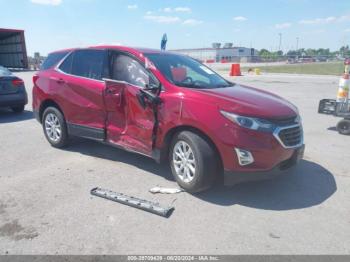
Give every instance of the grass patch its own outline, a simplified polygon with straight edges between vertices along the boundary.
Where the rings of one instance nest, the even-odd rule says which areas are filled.
[[[279,73],[298,74],[302,74],[325,75],[341,75],[344,71],[344,66],[343,62],[325,62],[324,63],[320,63],[298,64],[290,64],[275,66],[266,66],[246,67],[241,68],[244,71],[248,71],[249,68],[260,68],[262,73]]]

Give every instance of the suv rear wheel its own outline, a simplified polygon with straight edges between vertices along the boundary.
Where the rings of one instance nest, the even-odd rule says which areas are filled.
[[[66,146],[68,142],[68,136],[66,124],[63,114],[56,108],[54,107],[49,107],[47,108],[46,108],[43,114],[43,118],[42,123],[43,129],[45,136],[50,144],[54,147],[59,148]]]
[[[172,172],[173,175],[180,186],[187,191],[193,193],[202,191],[209,188],[213,183],[218,172],[218,158],[215,151],[209,143],[199,135],[189,131],[183,131],[174,136],[169,154],[169,160]]]

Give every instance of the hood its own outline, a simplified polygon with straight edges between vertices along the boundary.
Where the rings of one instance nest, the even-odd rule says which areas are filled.
[[[196,89],[202,93],[215,100],[210,102],[217,103],[218,107],[223,110],[245,116],[259,117],[264,118],[271,118],[290,117],[298,114],[298,110],[293,104],[278,96],[268,92],[254,88],[237,84],[232,87],[212,89]]]

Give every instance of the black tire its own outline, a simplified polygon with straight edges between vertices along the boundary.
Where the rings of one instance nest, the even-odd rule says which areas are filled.
[[[172,173],[177,182],[182,188],[188,192],[193,193],[203,191],[211,187],[218,176],[219,170],[219,164],[218,156],[215,149],[203,138],[199,135],[195,133],[188,131],[183,131],[176,134],[172,141],[169,152],[169,161]],[[195,171],[192,180],[188,182],[184,182],[178,174],[177,174],[173,158],[173,154],[176,143],[183,141],[189,145],[193,153],[195,161]]]
[[[50,107],[46,108],[43,114],[42,121],[42,125],[45,136],[48,141],[53,147],[60,148],[67,146],[69,139],[66,122],[64,117],[62,113],[57,108],[53,107]],[[50,138],[46,130],[45,123],[46,119],[49,114],[52,114],[57,117],[59,124],[61,128],[61,133],[59,139],[56,141]]]
[[[337,127],[337,131],[341,134],[346,135],[350,135],[350,120],[346,119],[339,121],[338,123],[336,129]]]
[[[16,113],[22,113],[24,110],[25,106],[23,105],[19,106],[17,106],[11,107],[12,111]]]

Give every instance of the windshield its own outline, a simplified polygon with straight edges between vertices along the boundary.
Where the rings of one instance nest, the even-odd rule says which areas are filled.
[[[145,56],[151,60],[157,68],[167,79],[169,81],[177,86],[193,88],[219,88],[233,86],[233,84],[229,82],[204,65],[189,57],[180,55],[166,53],[162,54],[157,53],[155,54],[145,54]]]
[[[2,66],[0,66],[0,76],[11,76],[12,74],[8,69]]]

